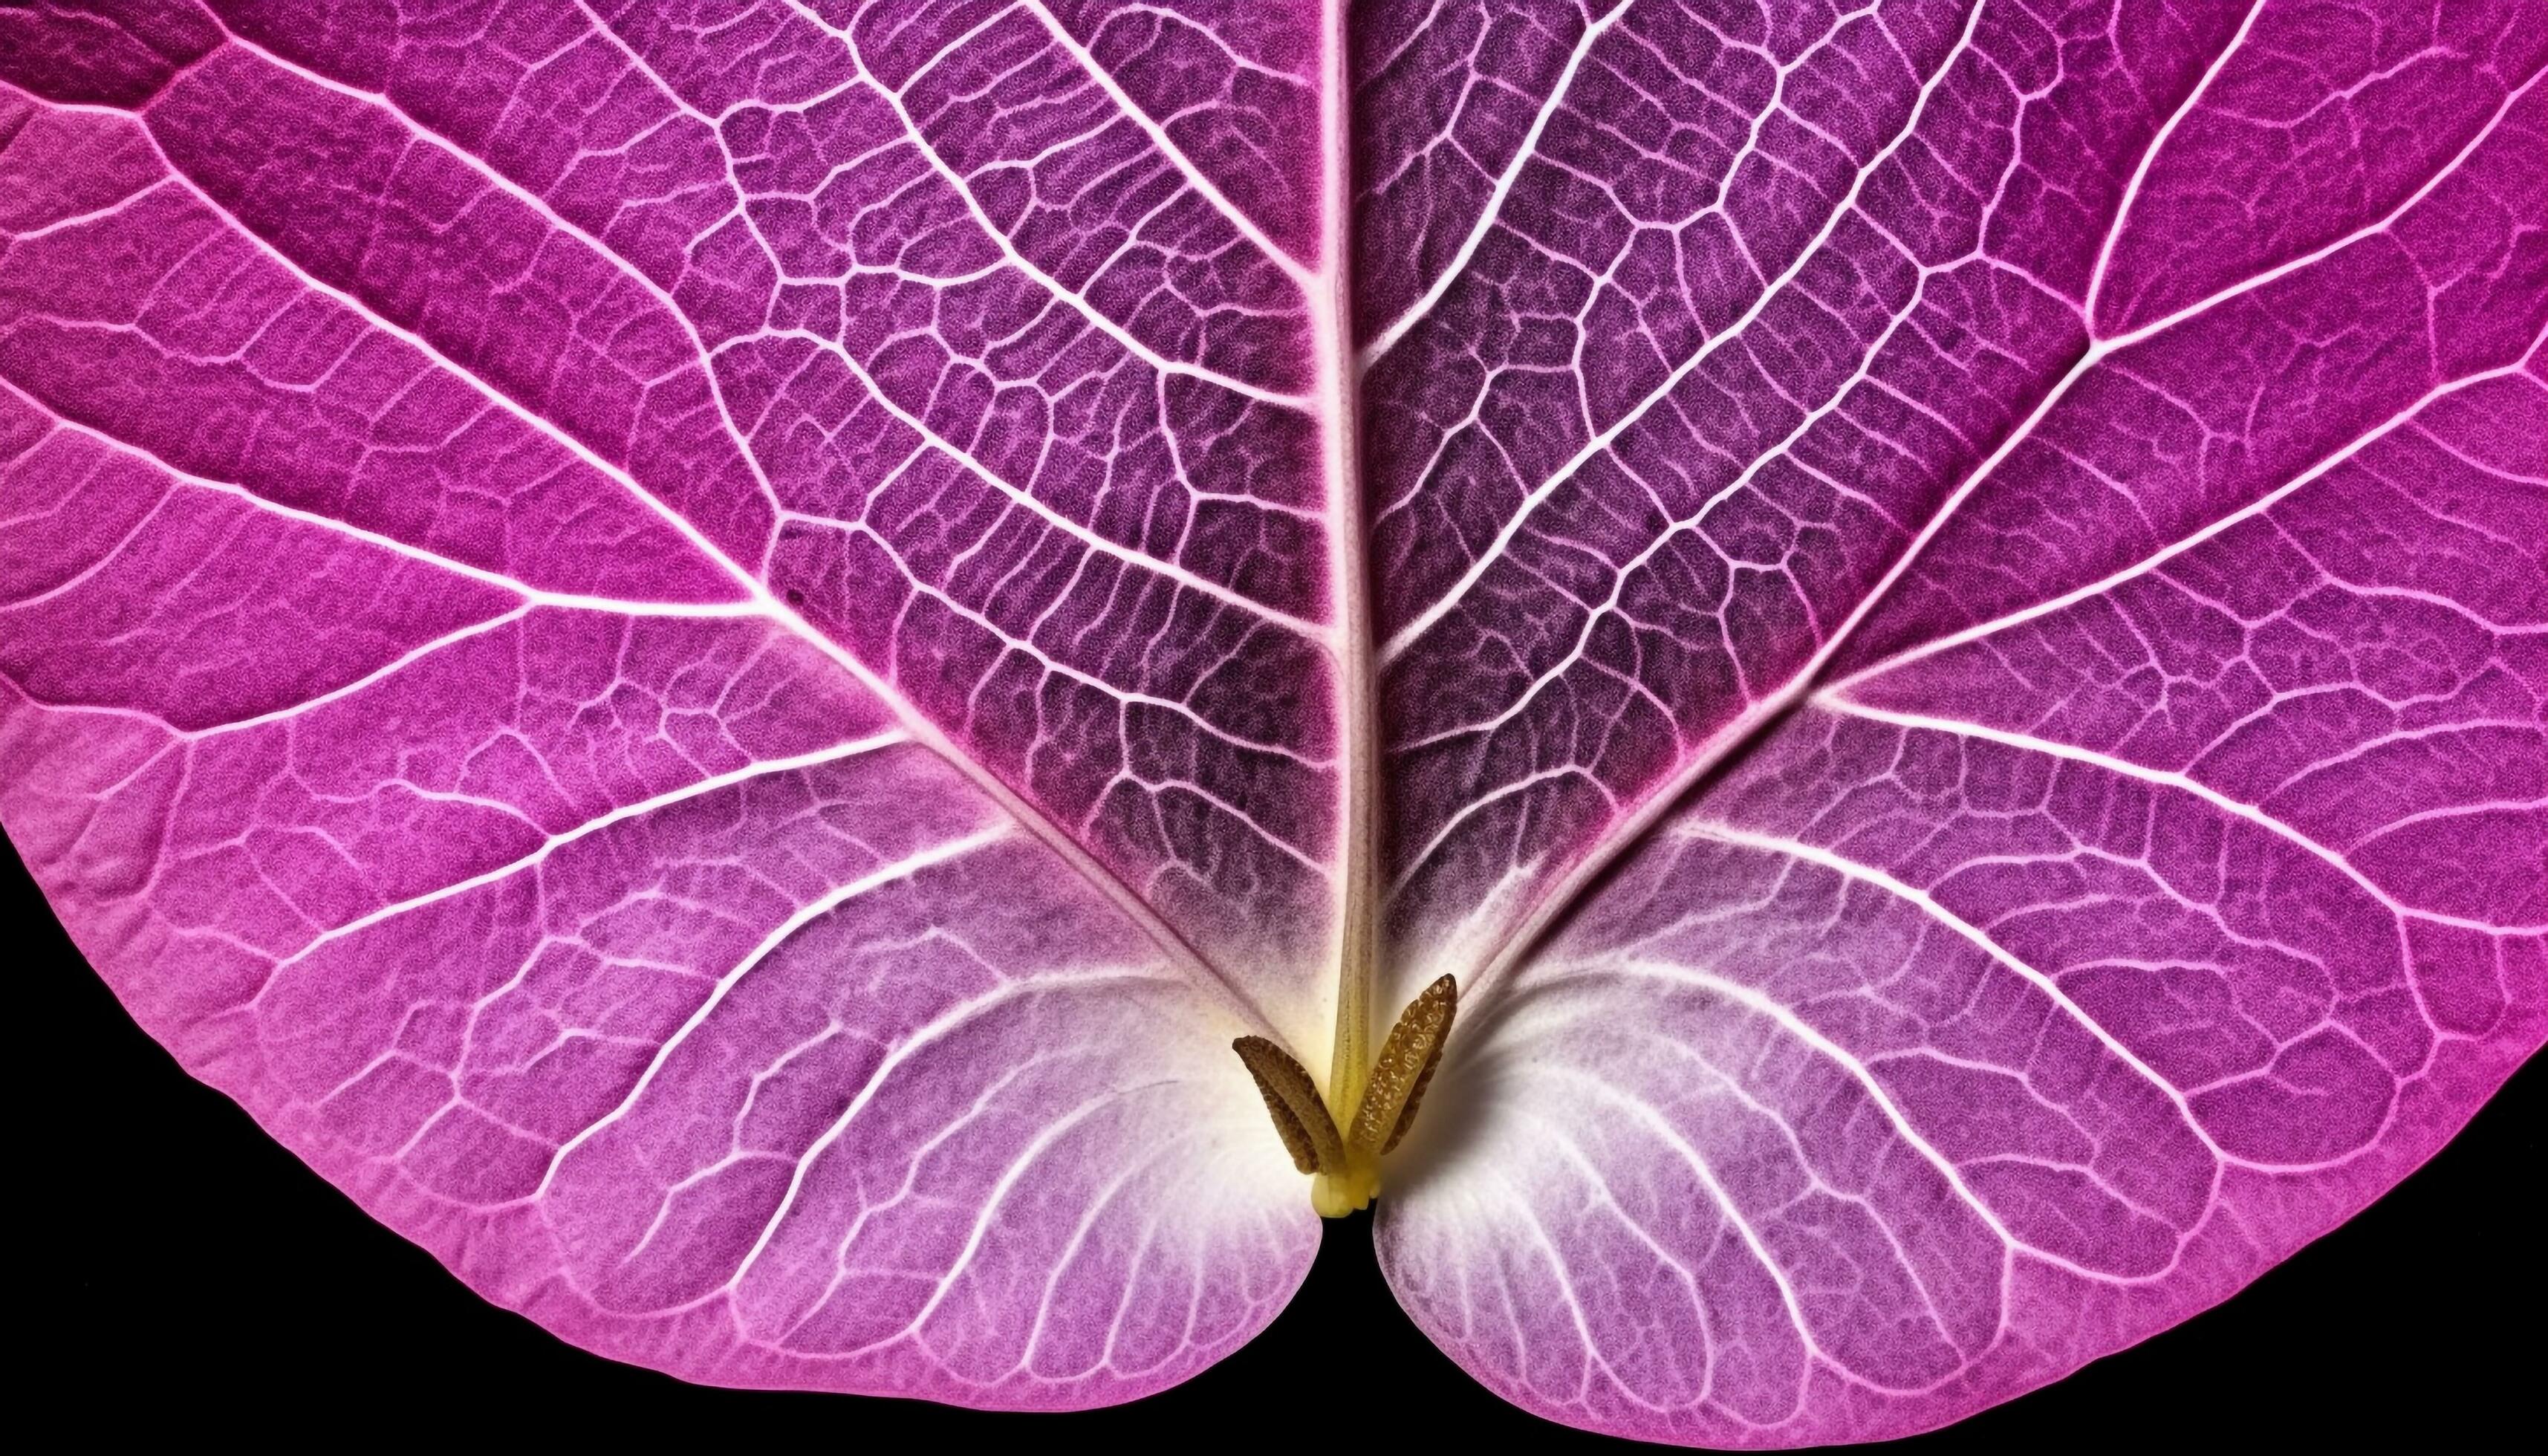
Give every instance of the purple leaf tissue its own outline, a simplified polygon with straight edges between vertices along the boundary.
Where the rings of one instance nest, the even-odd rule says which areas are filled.
[[[1379,1261],[1407,1316],[1477,1380],[1530,1412],[1627,1436],[1726,1447],[1878,1438],[1952,1422],[2203,1311],[2379,1196],[2450,1138],[2548,1031],[2548,0],[121,0],[0,14],[0,813],[68,932],[141,1027],[373,1215],[569,1342],[694,1381],[1071,1410],[1158,1392],[1244,1346],[1304,1280],[1326,1215],[1375,1205]]]

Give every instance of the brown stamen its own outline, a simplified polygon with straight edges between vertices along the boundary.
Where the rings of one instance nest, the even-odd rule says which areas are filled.
[[[1436,1068],[1453,1022],[1456,1005],[1456,981],[1447,973],[1430,984],[1407,1007],[1389,1033],[1371,1072],[1348,1138],[1352,1148],[1376,1157],[1395,1148],[1411,1127],[1423,1093]]]
[[[1253,1077],[1278,1132],[1299,1172],[1307,1174],[1338,1171],[1344,1167],[1344,1148],[1332,1119],[1308,1072],[1276,1044],[1262,1037],[1250,1036],[1234,1040],[1231,1046]]]

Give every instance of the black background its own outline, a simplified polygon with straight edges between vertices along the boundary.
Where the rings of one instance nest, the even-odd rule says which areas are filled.
[[[1553,1452],[1629,1447],[1522,1415],[1468,1380],[1400,1314],[1374,1266],[1366,1215],[1332,1226],[1307,1287],[1264,1335],[1187,1385],[1122,1408],[1057,1416],[972,1412],[904,1402],[704,1389],[582,1353],[478,1297],[269,1140],[233,1103],[190,1078],[133,1023],[69,944],[12,855],[0,918],[27,955],[14,978],[29,996],[12,1040],[28,1050],[11,1146],[21,1259],[17,1424],[101,1436],[513,1442],[554,1433],[586,1442],[815,1438],[852,1452],[877,1441],[1394,1448],[1429,1456],[1437,1442],[1472,1438]],[[2032,1395],[1902,1446],[1928,1452],[2132,1444],[2392,1445],[2446,1451],[2539,1437],[2548,1382],[2541,1331],[2543,1073],[2534,1061],[2432,1161],[2380,1202],[2216,1310]]]

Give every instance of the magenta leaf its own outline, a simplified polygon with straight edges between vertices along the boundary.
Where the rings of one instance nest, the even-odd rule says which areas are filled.
[[[2437,1148],[2548,1034],[2548,15],[2539,0],[2160,6],[958,0],[383,6],[163,0],[0,16],[0,816],[73,937],[146,1030],[372,1213],[568,1340],[693,1379],[1041,1409],[1106,1405],[1173,1385],[1248,1340],[1299,1286],[1319,1237],[1310,1196],[1231,1040],[1266,1038],[1349,1129],[1390,1016],[1441,974],[1461,988],[1449,1048],[1379,1187],[1381,1263],[1417,1324],[1513,1404],[1591,1429],[1714,1446],[1883,1438],[1955,1420],[2206,1309],[2376,1197]]]

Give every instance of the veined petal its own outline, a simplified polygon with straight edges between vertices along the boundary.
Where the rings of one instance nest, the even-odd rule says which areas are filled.
[[[1639,1437],[1725,1446],[1888,1437],[1944,1424],[2206,1309],[2418,1166],[2548,1035],[2548,562],[2503,543],[2548,538],[2548,391],[2536,354],[2365,428],[2336,458],[2101,582],[1900,653],[1820,695],[1642,846],[1555,942],[1478,998],[1437,1105],[1379,1221],[1381,1260],[1407,1309],[1456,1359],[1503,1395],[1552,1418]]]
[[[1319,1226],[1226,1047],[1243,1033],[1324,1045],[1333,998],[1324,591],[1317,461],[1265,461],[1307,360],[1297,264],[1271,258],[1087,71],[1128,38],[869,15],[845,34],[784,6],[767,14],[748,96],[662,7],[524,7],[497,27],[427,15],[343,26],[318,7],[166,6],[6,20],[0,113],[0,818],[76,942],[146,1029],[330,1180],[491,1297],[584,1346],[693,1379],[1052,1409],[1120,1402],[1179,1382],[1262,1328],[1307,1272]],[[1080,126],[1109,165],[1060,177],[1142,213],[977,216],[984,191]]]

